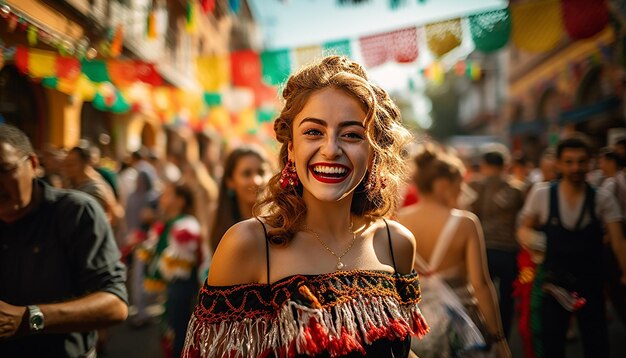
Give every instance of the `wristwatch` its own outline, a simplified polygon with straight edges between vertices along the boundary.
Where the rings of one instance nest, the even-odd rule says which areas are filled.
[[[31,332],[40,332],[44,327],[44,316],[42,312],[38,306],[34,305],[31,305],[27,307],[29,313],[29,327]]]

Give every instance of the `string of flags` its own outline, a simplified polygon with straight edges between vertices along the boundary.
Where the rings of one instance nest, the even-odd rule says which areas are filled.
[[[353,57],[353,49],[359,51],[367,67],[375,67],[391,61],[399,63],[415,63],[421,54],[419,49],[427,49],[436,60],[418,70],[428,80],[441,83],[446,72],[451,71],[458,76],[466,76],[474,80],[480,79],[483,69],[478,61],[459,61],[446,68],[441,59],[463,42],[465,28],[469,29],[475,49],[488,53],[501,49],[511,41],[519,48],[531,51],[546,51],[554,47],[566,34],[573,39],[588,38],[602,30],[608,23],[608,8],[602,0],[591,9],[586,0],[544,0],[512,4],[507,8],[472,15],[465,19],[452,19],[420,27],[415,26],[360,38],[356,41],[344,39],[293,49],[276,49],[258,53],[251,50],[237,51],[225,56],[201,56],[195,60],[196,77],[204,91],[194,93],[164,85],[155,64],[133,60],[116,60],[124,43],[124,29],[122,24],[111,30],[111,39],[106,51],[95,50],[88,38],[84,38],[74,43],[20,14],[0,0],[0,16],[7,24],[8,28],[25,32],[30,46],[42,41],[56,48],[59,53],[25,48],[1,48],[0,61],[13,59],[20,70],[48,87],[91,101],[99,109],[122,113],[130,111],[153,111],[167,123],[174,121],[186,123],[199,130],[207,122],[226,131],[236,127],[249,132],[255,123],[265,123],[271,120],[276,110],[277,86],[282,85],[294,69],[323,54],[333,53]],[[216,10],[216,0],[188,0],[186,26],[189,31],[194,31],[196,17]],[[157,17],[152,8],[147,14],[147,39],[156,37]],[[229,10],[237,14],[241,5],[240,0],[228,0]],[[111,57],[105,60],[95,58],[106,53]],[[594,16],[581,16],[593,12]]]

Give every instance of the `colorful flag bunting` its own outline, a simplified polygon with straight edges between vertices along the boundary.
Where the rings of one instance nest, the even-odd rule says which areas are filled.
[[[324,55],[341,55],[350,58],[352,57],[351,45],[349,40],[338,40],[340,41],[329,42],[324,44],[323,47]]]
[[[541,0],[539,1],[513,3],[510,5],[512,21],[512,39],[517,47],[523,50],[531,52],[542,52],[551,50],[563,39],[563,27],[560,2],[559,0]]]
[[[431,52],[437,57],[441,57],[457,47],[462,43],[463,34],[460,19],[454,19],[431,24],[425,26],[425,32],[427,45]]]
[[[606,0],[561,0],[564,26],[570,38],[575,40],[589,38],[603,30],[607,25],[609,21],[609,10]]]
[[[281,85],[289,77],[291,70],[290,55],[289,50],[283,50],[263,52],[261,55],[262,70],[264,82],[271,85]]]
[[[294,68],[297,69],[307,65],[315,61],[316,60],[321,58],[322,54],[322,48],[319,46],[309,46],[305,47],[301,47],[294,50]]]
[[[257,53],[251,50],[243,50],[232,52],[230,56],[230,61],[233,86],[240,87],[255,87],[261,83],[261,64],[259,56]]]
[[[376,67],[390,60],[394,60],[400,63],[409,63],[415,61],[418,57],[417,34],[417,29],[413,27],[392,32],[376,35],[364,37],[359,40],[363,57],[366,67]]]
[[[417,33],[417,29],[413,27],[393,32],[393,44],[392,42],[393,59],[399,63],[410,63],[416,60],[418,56]]]
[[[469,16],[469,25],[472,38],[477,50],[485,53],[489,53],[503,48],[509,41],[511,30],[511,19],[509,9],[505,8],[476,15]]]
[[[218,91],[229,83],[230,75],[230,69],[229,58],[226,56],[207,56],[205,57],[198,57],[196,60],[196,77],[198,81],[202,86],[205,91]]]

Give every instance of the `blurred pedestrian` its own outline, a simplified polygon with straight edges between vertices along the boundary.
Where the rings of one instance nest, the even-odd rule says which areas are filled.
[[[194,213],[194,198],[192,190],[185,184],[167,183],[164,188],[159,200],[158,208],[162,219],[155,223],[150,230],[148,238],[142,245],[143,257],[146,263],[146,289],[151,292],[166,290],[165,314],[168,330],[164,337],[167,357],[180,357],[184,342],[187,323],[191,315],[198,289],[197,275],[200,239],[200,225]]]
[[[330,56],[306,67],[290,77],[283,91],[285,105],[274,125],[278,141],[282,143],[279,160],[282,171],[270,179],[267,192],[258,209],[259,216],[235,224],[224,235],[214,255],[207,282],[200,292],[199,303],[189,324],[184,357],[233,355],[247,357],[301,355],[340,356],[363,355],[374,357],[408,357],[411,335],[424,335],[428,330],[417,305],[420,296],[417,275],[411,274],[415,243],[412,234],[396,222],[382,219],[393,213],[398,204],[398,187],[404,183],[406,168],[402,150],[409,139],[409,133],[400,123],[400,112],[384,90],[369,81],[362,66],[343,57]]]
[[[127,295],[125,287],[125,269],[119,260],[120,256],[113,237],[111,228],[102,209],[94,199],[84,194],[50,187],[34,175],[38,162],[30,142],[23,132],[7,124],[0,124],[0,357],[95,357],[96,330],[123,321],[127,315]]]
[[[611,245],[617,254],[622,271],[626,266],[626,254],[621,224],[621,214],[615,198],[609,193],[592,188],[585,180],[591,156],[591,148],[582,136],[572,136],[559,142],[557,149],[557,166],[561,174],[561,179],[550,183],[537,184],[530,193],[521,215],[521,226],[518,233],[521,243],[532,251],[542,251],[544,258],[536,274],[533,294],[538,296],[540,305],[532,306],[533,314],[540,323],[536,327],[540,331],[535,331],[536,345],[542,355],[548,357],[565,357],[565,339],[571,314],[575,312],[581,334],[585,357],[609,357],[607,326],[603,290],[603,223],[607,230]]]
[[[99,173],[104,180],[109,186],[113,192],[117,201],[121,197],[119,196],[118,181],[116,173],[111,169],[103,165],[102,160],[101,149],[94,145],[89,146],[90,163],[93,168]]]
[[[125,244],[121,249],[124,258],[126,257],[130,267],[130,276],[129,281],[131,305],[135,308],[135,313],[129,320],[131,325],[138,328],[150,323],[151,317],[148,313],[147,306],[149,297],[144,289],[145,267],[145,262],[135,255],[136,250],[147,238],[148,230],[156,219],[159,193],[155,188],[150,175],[146,172],[140,171],[136,179],[135,190],[128,198],[125,210],[125,217],[128,233]]]
[[[200,245],[202,260],[200,271],[201,283],[206,279],[205,273],[208,269],[213,251],[210,247],[209,240],[209,235],[213,225],[218,198],[218,187],[203,162],[199,161],[183,164],[181,181],[187,185],[192,190],[194,198],[194,212],[200,224],[201,232],[200,238],[201,242]]]
[[[519,246],[517,242],[515,233],[517,216],[524,203],[524,194],[521,186],[507,178],[505,172],[505,155],[499,151],[490,151],[483,154],[480,165],[481,180],[469,184],[477,192],[477,200],[472,204],[470,211],[477,215],[482,225],[487,253],[488,269],[492,280],[497,281],[500,314],[504,335],[508,339],[513,317],[514,301],[513,296],[513,283],[518,276],[517,259]]]
[[[553,148],[548,148],[541,155],[539,163],[539,167],[531,171],[529,178],[532,184],[543,182],[549,182],[553,180],[557,179],[556,164],[556,157]]]
[[[43,166],[43,175],[41,179],[48,184],[57,188],[63,188],[64,177],[63,176],[63,163],[66,154],[63,150],[51,145],[47,145],[42,154],[40,166]]]
[[[259,196],[272,174],[270,164],[261,150],[251,146],[243,146],[230,151],[224,162],[224,175],[219,187],[218,203],[213,213],[213,226],[210,238],[211,249],[214,253],[220,241],[228,229],[237,222],[251,218],[253,214],[253,207],[258,202]]]
[[[423,300],[420,305],[425,317],[431,324],[431,331],[424,340],[413,344],[414,351],[421,357],[487,356],[486,347],[493,345],[498,357],[511,357],[500,318],[497,299],[488,273],[486,251],[479,220],[470,212],[456,209],[463,179],[463,168],[460,160],[428,147],[414,159],[418,168],[415,177],[421,200],[417,205],[401,209],[397,219],[419,238],[417,242],[414,268],[422,275]]]
[[[84,192],[95,198],[100,204],[104,210],[108,218],[110,223],[114,228],[123,217],[124,215],[123,207],[118,203],[111,188],[91,164],[91,154],[88,148],[76,146],[71,149],[65,159],[64,163],[65,175],[69,183],[70,188]]]

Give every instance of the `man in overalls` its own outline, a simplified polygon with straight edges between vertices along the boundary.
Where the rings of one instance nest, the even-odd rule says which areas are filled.
[[[535,185],[529,195],[521,214],[521,225],[518,234],[521,243],[528,248],[543,251],[545,256],[543,262],[537,271],[535,286],[538,296],[537,304],[532,307],[533,314],[540,322],[534,346],[536,357],[565,357],[565,339],[571,313],[575,312],[581,334],[585,357],[609,357],[607,325],[603,292],[602,266],[604,225],[614,251],[620,253],[618,258],[622,271],[626,273],[626,247],[621,226],[622,217],[616,200],[612,194],[602,190],[593,189],[585,180],[591,156],[591,149],[583,137],[574,136],[563,140],[557,145],[557,168],[561,175],[561,180]]]

